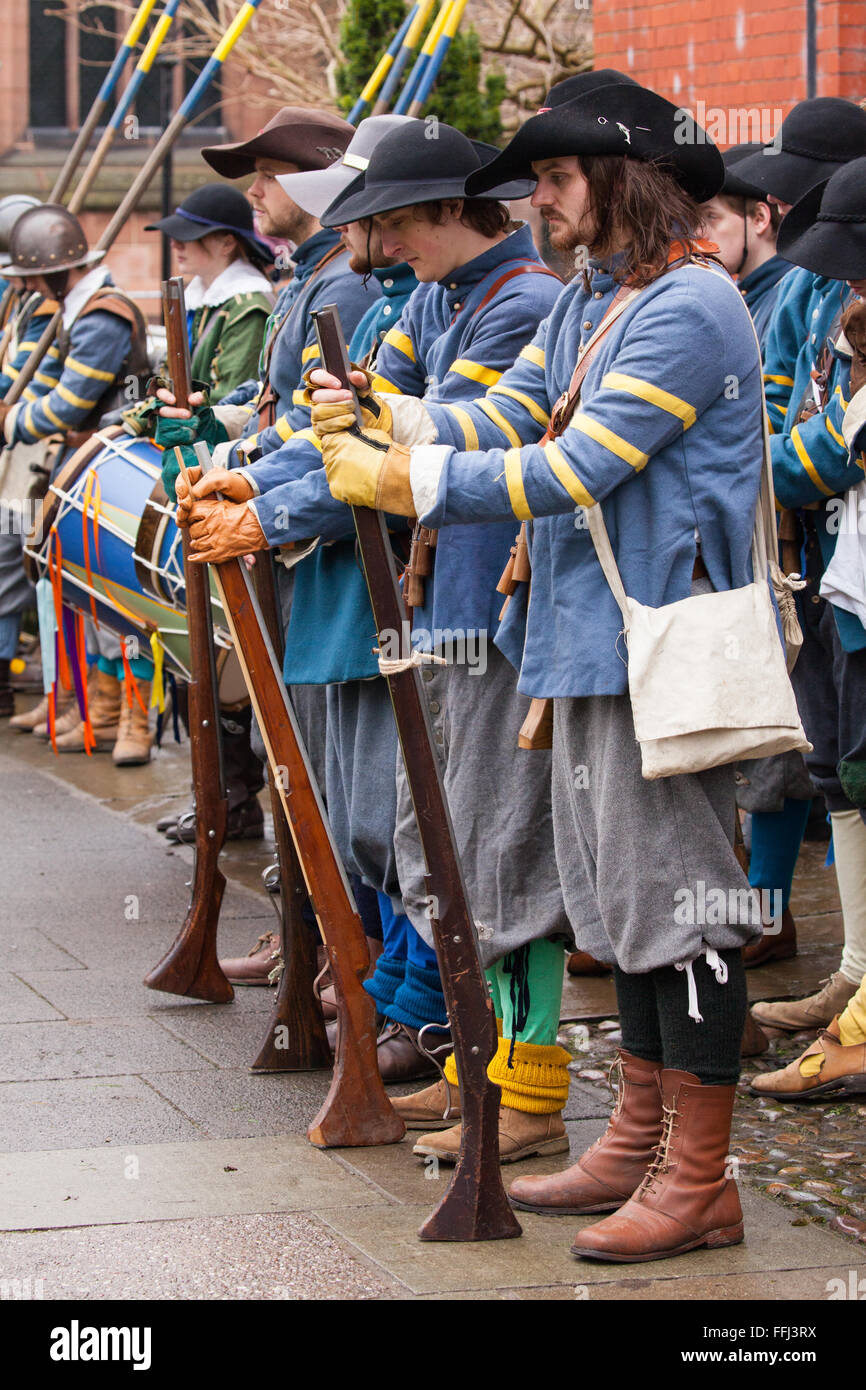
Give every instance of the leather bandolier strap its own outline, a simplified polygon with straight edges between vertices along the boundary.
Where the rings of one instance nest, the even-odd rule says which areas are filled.
[[[107,312],[128,323],[132,331],[130,348],[116,372],[114,380],[102,394],[93,409],[77,429],[68,431],[65,437],[65,445],[73,449],[79,448],[90,439],[104,414],[128,404],[128,400],[122,393],[129,377],[135,377],[141,387],[150,374],[147,346],[146,326],[140,310],[123,291],[113,286],[103,286],[96,290],[77,316],[77,321],[94,312]],[[59,335],[58,343],[64,360],[69,350],[68,334],[64,328]]]

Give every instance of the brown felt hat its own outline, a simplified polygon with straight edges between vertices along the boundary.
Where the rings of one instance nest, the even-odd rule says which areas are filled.
[[[354,134],[354,127],[341,118],[322,110],[287,105],[280,109],[256,136],[246,141],[202,148],[201,154],[209,165],[219,174],[227,178],[240,178],[255,172],[255,159],[264,158],[296,165],[303,172],[326,169],[341,157]]]

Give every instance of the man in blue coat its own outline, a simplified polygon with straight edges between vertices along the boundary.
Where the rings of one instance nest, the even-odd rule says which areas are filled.
[[[467,193],[531,170],[539,182],[534,195],[559,245],[576,249],[586,270],[562,294],[535,338],[481,402],[429,408],[438,443],[401,446],[399,414],[384,395],[361,400],[372,428],[323,434],[324,460],[334,494],[353,503],[415,513],[425,525],[449,529],[516,518],[531,524],[532,577],[528,609],[511,606],[497,640],[506,651],[522,647],[520,690],[535,697],[553,697],[553,811],[560,879],[578,945],[613,963],[623,1031],[620,1102],[607,1133],[576,1166],[555,1178],[523,1179],[512,1185],[512,1200],[535,1211],[558,1213],[615,1210],[615,1214],[581,1232],[574,1254],[617,1261],[648,1260],[742,1241],[742,1212],[726,1163],[747,995],[740,948],[757,934],[737,892],[747,887],[732,848],[735,818],[733,768],[644,781],[619,641],[622,620],[587,531],[586,510],[601,505],[627,594],[651,607],[750,582],[750,540],[762,465],[760,358],[747,310],[725,270],[705,259],[698,241],[699,209],[723,184],[722,156],[682,112],[645,88],[609,84],[532,117],[498,158],[467,182]],[[702,883],[727,889],[727,913],[678,912],[675,902]],[[561,414],[579,352],[601,330],[576,410]]]

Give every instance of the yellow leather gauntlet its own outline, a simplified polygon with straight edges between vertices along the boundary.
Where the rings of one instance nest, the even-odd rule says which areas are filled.
[[[410,517],[416,516],[410,483],[411,450],[393,442],[389,435],[380,430],[361,430],[353,423],[353,428],[322,436],[323,461],[332,495],[339,500],[358,506],[363,506]]]

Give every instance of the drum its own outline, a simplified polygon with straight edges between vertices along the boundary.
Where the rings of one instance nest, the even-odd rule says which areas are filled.
[[[130,437],[119,426],[97,431],[63,466],[51,485],[34,528],[24,548],[28,571],[34,582],[56,567],[61,579],[63,604],[91,615],[122,636],[137,636],[142,656],[149,655],[151,634],[158,633],[169,665],[183,680],[191,680],[191,662],[186,618],[180,531],[161,483],[161,450],[151,439]],[[242,704],[247,696],[213,580],[211,579],[220,704]]]

